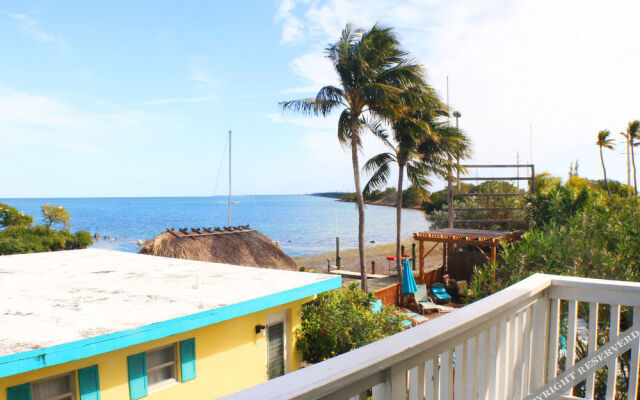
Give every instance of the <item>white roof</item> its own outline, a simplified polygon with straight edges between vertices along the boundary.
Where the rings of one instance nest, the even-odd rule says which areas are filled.
[[[181,317],[315,284],[319,287],[331,280],[334,285],[336,277],[320,274],[237,266],[94,249],[0,256],[0,302],[2,315],[0,319],[0,356],[71,342]]]

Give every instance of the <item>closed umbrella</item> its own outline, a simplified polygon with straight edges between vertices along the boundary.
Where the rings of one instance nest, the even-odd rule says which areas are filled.
[[[411,294],[417,291],[417,286],[411,269],[410,264],[408,259],[403,259],[403,267],[402,290],[402,295],[406,295]]]

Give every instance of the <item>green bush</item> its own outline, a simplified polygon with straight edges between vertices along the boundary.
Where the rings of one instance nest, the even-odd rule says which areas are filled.
[[[401,331],[403,318],[395,314],[392,308],[384,306],[376,313],[372,312],[371,303],[378,299],[371,293],[367,293],[359,289],[357,284],[353,284],[348,288],[335,290],[320,294],[317,299],[305,305],[302,311],[302,323],[297,333],[297,349],[302,352],[304,360],[315,363],[349,351]]]
[[[33,219],[31,216],[18,214],[17,210],[0,203],[0,208],[4,209],[0,214],[0,221],[1,225],[4,229],[0,231],[0,255],[19,254],[26,253],[76,249],[86,248],[93,243],[93,239],[90,233],[86,231],[78,231],[73,233],[66,229],[57,230],[51,229],[49,225],[40,225],[32,226]],[[55,207],[56,212],[59,212],[64,218],[68,225],[68,214],[64,208],[59,207]],[[55,221],[48,220],[48,222],[57,223],[66,223],[56,217]]]
[[[34,219],[30,216],[19,213],[17,209],[6,204],[0,202],[0,228],[6,228],[10,226],[28,226],[32,224]]]

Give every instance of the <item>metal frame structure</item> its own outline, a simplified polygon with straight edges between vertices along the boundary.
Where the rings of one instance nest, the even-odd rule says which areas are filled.
[[[455,193],[453,189],[453,180],[448,180],[448,194],[447,196],[449,228],[454,228],[455,222],[476,223],[503,223],[524,222],[520,219],[473,219],[455,220],[454,215],[455,211],[507,211],[518,210],[521,208],[509,207],[505,207],[455,208],[453,199],[456,197],[507,197],[524,196],[524,193]],[[524,180],[529,181],[529,189],[530,193],[535,193],[535,169],[534,164],[500,164],[496,165],[461,165],[465,168],[517,168],[517,176],[483,177],[461,177],[457,178],[458,182],[463,181],[519,181]],[[519,172],[520,168],[528,168],[530,173],[528,176],[520,176]]]

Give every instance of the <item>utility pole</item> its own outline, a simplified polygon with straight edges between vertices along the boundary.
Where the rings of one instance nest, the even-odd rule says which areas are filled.
[[[533,164],[532,155],[532,125],[530,122],[529,126],[530,142],[530,164]]]
[[[458,111],[454,111],[453,114],[456,120],[456,132],[459,128],[459,118],[461,117],[461,113]],[[458,191],[460,191],[461,190],[460,173],[459,169],[457,169],[457,181]],[[457,167],[459,168],[460,163],[460,159],[458,156],[457,158]]]

